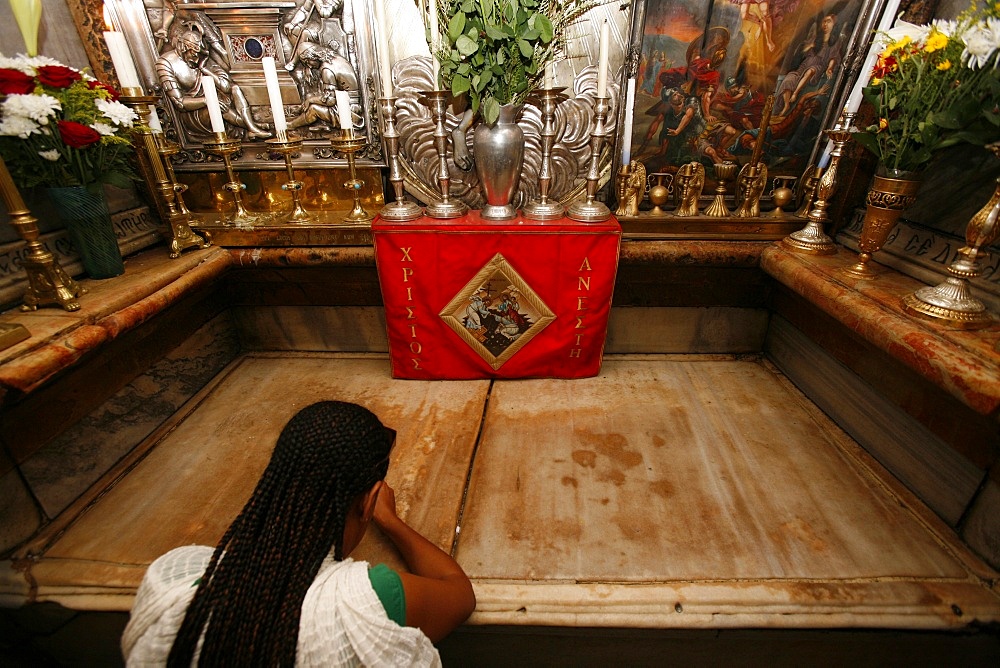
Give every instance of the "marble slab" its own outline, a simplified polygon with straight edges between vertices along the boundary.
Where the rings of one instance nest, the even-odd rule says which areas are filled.
[[[91,507],[45,553],[45,558],[30,568],[40,594],[86,606],[114,606],[118,596],[132,596],[149,562],[171,548],[187,544],[215,544],[252,491],[283,425],[299,409],[318,400],[335,399],[354,401],[370,408],[399,433],[391,461],[389,482],[396,489],[399,514],[435,543],[450,550],[488,386],[488,381],[447,382],[393,381],[390,377],[385,356],[343,356],[262,354],[245,357],[226,371],[214,388],[188,405],[179,416],[179,423],[146,456]],[[401,565],[393,550],[373,530],[359,549],[357,557]]]

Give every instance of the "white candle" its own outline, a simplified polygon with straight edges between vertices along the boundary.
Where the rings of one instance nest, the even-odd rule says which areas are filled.
[[[551,61],[546,64],[544,75],[544,88],[551,91],[555,86],[555,63]]]
[[[208,75],[202,75],[201,82],[206,104],[210,118],[211,128],[214,133],[225,133],[225,127],[214,78]]]
[[[824,169],[829,165],[834,144],[832,140],[829,140],[819,160],[818,165],[819,168]]]
[[[350,98],[348,92],[341,90],[335,91],[338,115],[340,127],[345,130],[349,130],[353,128],[353,121],[350,106]]]
[[[124,34],[116,31],[105,31],[103,35],[108,47],[111,58],[120,84],[122,88],[141,88],[141,82],[127,44]]]
[[[429,5],[429,21],[430,43],[432,74],[432,85],[434,90],[437,90],[439,85],[439,64],[436,57],[436,53],[438,49],[438,21],[436,0],[430,0]]]
[[[603,98],[607,96],[607,86],[610,36],[610,28],[606,19],[601,28],[598,67],[598,77],[597,98]]]
[[[162,128],[155,105],[150,104],[148,106],[150,113],[149,122],[149,126],[151,130],[155,133],[162,133]]]
[[[867,86],[870,78],[871,72],[876,63],[878,55],[882,50],[880,33],[888,31],[894,24],[898,11],[900,0],[888,0],[883,14],[878,25],[875,29],[875,35],[868,53],[845,105],[845,111],[852,113],[857,112],[863,99],[863,88]]]
[[[378,27],[378,33],[381,37],[382,43],[378,49],[381,86],[382,96],[386,98],[392,97],[393,91],[391,68],[389,53],[390,40],[388,30],[388,25],[385,18],[384,0],[375,0],[375,9],[376,23]]]
[[[287,130],[287,124],[281,94],[274,57],[268,56],[262,58],[262,64],[268,96],[274,120],[274,127],[276,134],[280,137],[284,137]]]
[[[632,135],[636,79],[630,78],[627,83],[626,101],[624,115],[624,122],[622,144],[622,164],[627,166],[630,162]]]

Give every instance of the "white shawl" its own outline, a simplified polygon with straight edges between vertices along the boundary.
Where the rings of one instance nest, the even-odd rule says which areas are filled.
[[[401,627],[389,619],[368,578],[368,564],[347,559],[337,562],[330,558],[325,561],[306,595],[302,605],[296,659],[296,666],[441,666],[439,655],[430,640],[417,628]],[[202,546],[188,546],[172,550],[151,564],[138,590],[129,621],[122,638],[122,647],[127,666],[163,666],[196,588],[196,581],[201,577],[211,558],[213,548]]]

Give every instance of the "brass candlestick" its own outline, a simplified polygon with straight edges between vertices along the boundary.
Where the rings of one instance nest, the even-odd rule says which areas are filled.
[[[607,137],[605,123],[609,107],[609,97],[597,97],[595,101],[595,121],[591,136],[590,146],[591,150],[587,177],[586,200],[574,202],[567,210],[567,217],[580,222],[602,222],[608,219],[611,214],[610,209],[603,203],[595,200],[599,183],[601,150]]]
[[[811,164],[805,171],[800,181],[801,187],[797,196],[802,198],[801,204],[794,214],[798,218],[806,218],[814,203],[816,192],[816,187],[823,173],[823,169]]]
[[[151,106],[160,98],[143,94],[140,88],[128,88],[120,99],[140,116],[142,123],[133,130],[137,138],[140,167],[152,193],[158,194],[157,207],[161,216],[168,224],[171,232],[169,257],[178,258],[183,250],[190,247],[207,248],[211,243],[191,229],[192,214],[187,208],[181,195],[188,187],[177,182],[170,159],[180,149],[176,145],[165,142],[161,134],[153,133],[148,124],[152,114]]]
[[[292,155],[301,151],[304,142],[298,137],[291,138],[282,130],[277,137],[266,140],[265,143],[273,150],[283,155],[288,181],[282,185],[282,189],[290,192],[292,199],[292,211],[284,218],[288,222],[294,224],[305,224],[313,221],[314,217],[302,206],[300,192],[304,186],[303,182],[295,178]]]
[[[740,170],[737,182],[737,197],[742,199],[733,215],[737,217],[757,217],[760,213],[760,199],[767,181],[767,165],[762,161],[763,147],[770,122],[774,101],[774,95],[769,95],[766,100],[762,115],[762,119],[751,156],[750,161]]]
[[[368,223],[373,219],[373,215],[367,212],[361,205],[361,189],[365,182],[357,178],[354,154],[366,146],[367,138],[355,134],[353,129],[342,129],[339,134],[335,133],[329,136],[330,143],[336,150],[345,154],[347,159],[350,177],[343,185],[351,192],[354,203],[352,210],[345,217],[343,222],[352,223]]]
[[[543,125],[540,135],[541,139],[542,157],[539,175],[539,184],[540,196],[523,207],[523,213],[526,218],[537,220],[549,220],[562,218],[565,214],[565,207],[558,202],[549,200],[549,191],[552,179],[551,155],[556,133],[554,122],[556,108],[560,102],[566,99],[564,87],[540,90],[537,94],[540,99]]]
[[[828,255],[837,253],[836,246],[832,239],[824,233],[823,226],[829,220],[826,211],[830,199],[836,189],[839,163],[844,148],[854,132],[853,123],[856,114],[844,111],[832,129],[823,132],[834,143],[830,156],[830,163],[819,179],[815,187],[815,199],[807,215],[808,222],[804,228],[785,237],[782,243],[788,250],[817,255]]]
[[[433,134],[438,157],[438,180],[441,192],[441,199],[430,203],[426,208],[427,215],[436,218],[454,218],[462,216],[469,210],[464,203],[450,198],[450,175],[447,162],[447,145],[448,133],[445,127],[445,119],[449,92],[442,90],[436,90],[425,93],[425,98],[429,102],[435,124],[435,129]]]
[[[223,187],[232,194],[234,205],[234,210],[231,216],[222,220],[223,225],[232,225],[242,228],[249,228],[261,222],[264,217],[248,212],[244,205],[242,193],[246,186],[242,182],[238,181],[232,164],[232,155],[241,150],[241,144],[239,140],[229,138],[225,132],[216,132],[213,139],[204,143],[207,150],[221,156],[223,160],[228,180]]]
[[[972,296],[969,290],[969,281],[983,273],[979,260],[980,249],[990,246],[1000,237],[1000,178],[993,194],[986,205],[972,217],[966,229],[966,245],[958,250],[958,258],[948,266],[949,277],[935,287],[922,287],[904,298],[904,310],[909,313],[942,322],[960,329],[978,329],[995,322],[982,301]],[[1000,158],[1000,142],[988,146]]]
[[[383,219],[393,221],[405,221],[417,219],[423,216],[423,210],[419,205],[406,199],[404,192],[404,181],[400,167],[399,154],[399,141],[400,135],[395,125],[396,106],[394,97],[381,97],[379,100],[383,114],[384,124],[383,136],[387,146],[387,154],[389,166],[389,180],[394,190],[395,200],[392,204],[387,203],[379,213]]]
[[[729,217],[730,213],[726,204],[725,197],[727,190],[726,183],[730,181],[735,177],[736,173],[737,164],[731,161],[713,164],[714,173],[717,183],[715,190],[715,197],[708,207],[704,210],[704,215],[711,217]]]
[[[23,311],[35,310],[40,306],[56,304],[68,311],[77,311],[80,307],[77,297],[88,291],[66,274],[53,254],[45,249],[44,245],[38,241],[39,233],[36,220],[27,208],[2,158],[0,158],[0,193],[5,203],[12,226],[26,242],[27,250],[22,262],[28,281],[28,286],[24,296]],[[15,332],[10,335],[14,337],[20,336]]]

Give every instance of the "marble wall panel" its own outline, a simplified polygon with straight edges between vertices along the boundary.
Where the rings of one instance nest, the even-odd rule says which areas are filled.
[[[223,314],[210,321],[184,342],[63,433],[46,444],[22,464],[23,473],[48,517],[55,517],[131,450],[165,421],[234,359],[241,349],[230,315]]]
[[[388,352],[384,310],[381,306],[336,307],[332,306],[257,306],[253,307],[233,307],[232,313],[244,345],[248,350],[359,352]]]
[[[0,486],[0,554],[28,538],[40,527],[42,519],[37,506],[18,470],[13,467],[7,455],[0,451]]]
[[[763,309],[719,307],[686,307],[662,308],[621,307],[611,309],[605,353],[694,353],[698,354],[717,353],[754,353],[761,352],[769,314]]]
[[[984,471],[960,454],[841,364],[780,316],[772,316],[764,352],[802,391],[884,466],[949,524],[956,526],[984,477]]]
[[[995,568],[1000,568],[1000,483],[995,479],[990,479],[982,488],[973,505],[962,529],[962,536],[969,546],[987,561]]]

